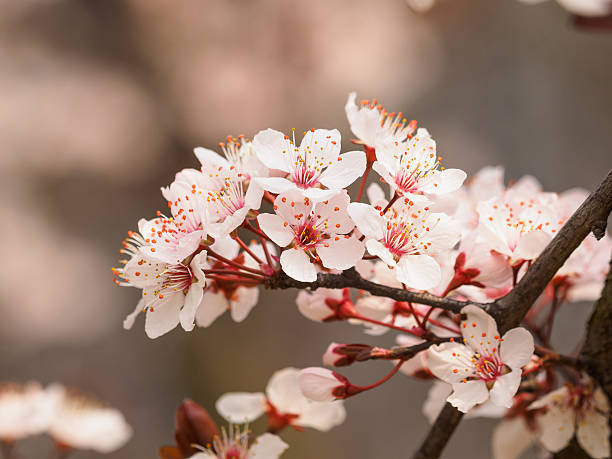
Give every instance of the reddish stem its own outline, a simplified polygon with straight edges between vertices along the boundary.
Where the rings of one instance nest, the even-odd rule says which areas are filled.
[[[243,222],[243,227],[253,232],[259,236],[271,242],[273,242],[268,236],[259,229],[253,226],[245,220],[244,224]]]
[[[227,275],[234,276],[238,276],[243,278],[254,279],[262,282],[265,278],[261,276],[249,273],[242,272],[238,272],[233,270],[217,269],[209,269],[204,271],[205,275],[212,274],[216,274],[224,276]]]
[[[415,332],[412,330],[408,329],[392,324],[380,321],[366,317],[356,313],[352,314],[352,318],[353,318],[367,322],[382,326],[400,331],[421,337],[419,333]]]
[[[265,272],[264,274],[263,271],[251,268],[244,265],[228,259],[218,254],[209,248],[207,251],[208,255],[238,269],[253,273],[258,275],[265,276]]]
[[[263,278],[262,280],[248,279],[236,277],[230,277],[217,275],[214,275],[207,277],[208,279],[223,282],[235,283],[241,285],[259,285],[263,283]]]
[[[365,386],[352,386],[360,392],[361,392],[375,388],[381,385],[387,381],[396,374],[405,361],[401,359],[394,367],[385,377],[378,381],[372,384]]]
[[[368,161],[366,165],[366,167],[360,186],[356,199],[356,202],[360,202],[362,197],[363,191],[364,191],[368,176],[372,168],[373,163]]]
[[[234,239],[251,257],[259,264],[263,264],[262,260],[242,241],[239,237],[235,237]]]

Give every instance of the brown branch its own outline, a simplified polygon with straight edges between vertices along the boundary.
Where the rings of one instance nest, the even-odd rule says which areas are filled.
[[[583,203],[560,230],[512,291],[494,303],[489,310],[495,318],[502,333],[519,325],[526,313],[570,255],[588,235],[592,231],[597,238],[601,238],[605,233],[606,221],[612,209],[612,170],[598,187]],[[447,403],[435,422],[420,448],[414,456],[415,459],[434,459],[438,458],[462,418],[462,414]],[[608,345],[612,343],[612,307],[603,308],[606,312],[596,319],[592,318],[589,324],[589,334],[595,320]],[[608,353],[605,361],[608,365],[612,364],[612,356]],[[608,374],[606,381],[611,384],[608,388],[612,388],[612,374]],[[609,307],[610,293],[607,300]],[[605,373],[606,364],[603,368]]]
[[[580,357],[585,364],[587,373],[599,383],[609,399],[612,400],[612,373],[610,369],[612,365],[612,258],[607,277],[599,299],[596,303],[588,323],[585,342]],[[573,458],[578,459],[589,457],[574,439],[569,446],[553,456],[557,459]]]
[[[375,283],[362,278],[354,267],[339,274],[319,273],[316,281],[311,283],[305,282],[301,282],[291,278],[281,271],[277,272],[266,284],[268,288],[277,289],[287,289],[291,288],[315,290],[321,288],[339,289],[350,287],[366,291],[376,296],[386,297],[400,301],[417,303],[431,306],[457,313],[465,306],[472,303],[445,298],[441,297],[425,292],[420,293],[387,286]],[[490,304],[476,304],[484,309],[488,311]]]

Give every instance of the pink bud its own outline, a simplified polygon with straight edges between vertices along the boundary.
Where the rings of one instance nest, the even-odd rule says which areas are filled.
[[[350,383],[347,378],[330,370],[318,367],[309,367],[300,371],[298,378],[300,388],[304,396],[314,401],[332,401],[335,399],[345,398],[347,389]]]
[[[328,347],[322,358],[322,361],[324,365],[332,366],[336,366],[338,362],[344,360],[345,356],[339,353],[336,353],[335,350],[342,345],[333,341]]]

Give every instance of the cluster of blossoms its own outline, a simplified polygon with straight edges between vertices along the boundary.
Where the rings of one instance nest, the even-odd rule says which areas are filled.
[[[468,180],[463,170],[444,168],[431,133],[399,114],[386,111],[376,100],[357,102],[355,93],[349,95],[345,110],[359,150],[343,152],[339,130],[309,129],[298,144],[295,135],[268,129],[258,132],[251,141],[241,136],[220,144],[222,154],[203,148],[194,149],[202,168],[182,170],[162,193],[168,204],[168,215],[158,212],[156,218],[139,220],[138,231],[129,233],[121,251],[128,257],[114,270],[116,284],[140,288],[142,298],[123,324],[130,329],[141,312],[145,312],[145,332],[154,339],[181,325],[186,331],[209,326],[228,309],[234,321],[243,321],[258,301],[258,288],[302,288],[296,299],[299,312],[317,322],[341,320],[362,327],[367,335],[380,335],[390,330],[401,332],[396,339],[400,349],[412,347],[416,351],[403,353],[368,345],[332,343],[323,356],[323,364],[337,367],[372,358],[390,360],[395,366],[385,378],[366,386],[353,385],[346,377],[326,368],[286,369],[275,373],[265,393],[228,393],[217,402],[217,411],[231,423],[246,423],[266,414],[270,431],[253,444],[246,430],[236,427],[220,434],[215,426],[200,452],[187,448],[198,457],[243,458],[265,457],[257,452],[268,447],[278,457],[286,446],[275,434],[284,427],[328,429],[344,421],[345,412],[340,400],[377,387],[398,372],[418,379],[438,378],[424,412],[436,413],[445,401],[465,413],[507,417],[503,422],[523,422],[514,432],[538,433],[542,446],[554,452],[571,440],[574,430],[565,427],[563,442],[546,427],[551,412],[571,411],[579,442],[593,458],[609,454],[607,417],[595,416],[608,401],[592,379],[571,366],[564,374],[568,385],[558,390],[550,341],[553,318],[562,303],[597,299],[607,272],[612,243],[608,235],[598,241],[591,234],[564,264],[525,318],[523,326],[501,333],[484,306],[509,293],[584,199],[587,191],[574,189],[563,193],[545,192],[535,178],[527,176],[506,187],[501,167],[486,167]],[[465,302],[461,310],[392,299],[406,292]],[[517,458],[516,449],[494,447],[495,458]],[[321,282],[327,275],[351,281],[343,285]],[[381,184],[366,184],[370,174],[378,174]],[[347,188],[359,179],[359,183],[353,195]]]
[[[0,444],[10,457],[18,441],[25,438],[45,433],[52,438],[58,451],[64,454],[76,450],[91,450],[100,453],[110,453],[122,447],[132,435],[132,430],[125,420],[121,412],[97,400],[56,383],[44,388],[35,381],[24,384],[12,383],[0,383]]]

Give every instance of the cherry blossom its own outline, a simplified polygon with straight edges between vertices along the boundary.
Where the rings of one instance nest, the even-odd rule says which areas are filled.
[[[287,174],[287,178],[281,177],[271,177],[255,179],[264,189],[273,193],[281,193],[297,189],[302,190],[306,197],[316,201],[328,199],[335,194],[334,190],[340,190],[348,186],[364,173],[366,165],[366,158],[364,153],[360,151],[352,151],[340,155],[341,141],[340,133],[336,130],[312,129],[306,132],[299,147],[295,144],[295,138],[291,138],[278,131],[267,129],[258,133],[253,139],[253,147],[260,161],[271,169],[279,169]],[[320,186],[327,188],[323,190]]]
[[[534,350],[533,336],[526,330],[519,327],[509,331],[500,338],[495,321],[485,312],[476,306],[468,305],[462,309],[461,331],[465,344],[450,342],[432,346],[428,350],[428,363],[430,371],[437,377],[452,385],[453,393],[446,400],[465,414],[473,407],[490,399],[493,404],[508,408],[512,405],[513,397],[519,386],[522,372],[520,368],[529,362]]]
[[[348,207],[348,212],[366,239],[366,246],[369,253],[378,257],[394,269],[397,280],[412,288],[426,290],[436,286],[441,281],[441,271],[440,264],[434,256],[451,249],[457,242],[460,236],[449,217],[444,214],[431,212],[427,201],[404,198],[396,201],[390,208],[382,211],[364,203],[351,203]]]
[[[142,289],[142,296],[134,311],[126,317],[123,327],[130,330],[140,312],[146,312],[145,327],[146,334],[151,338],[156,338],[174,329],[179,323],[187,331],[194,329],[196,312],[202,301],[206,280],[203,270],[206,266],[206,252],[202,251],[193,257],[188,264],[170,264],[157,261],[144,256],[137,250],[123,268],[114,269],[119,285],[133,286]]]
[[[532,184],[528,177],[506,192],[503,197],[499,197],[477,203],[477,209],[479,216],[479,230],[481,235],[490,245],[491,249],[509,257],[512,261],[531,260],[537,257],[544,248],[550,241],[562,223],[555,211],[556,202],[558,198],[556,194],[538,192],[534,190],[536,184]]]
[[[530,405],[529,410],[544,409],[544,413],[539,417],[539,424],[541,432],[539,438],[541,443],[551,452],[557,452],[566,447],[575,434],[579,444],[590,456],[596,459],[610,457],[610,445],[609,441],[610,431],[609,423],[610,405],[608,400],[602,389],[598,386],[587,376],[583,374],[583,384],[576,386],[569,384],[551,392]]]
[[[249,176],[233,166],[219,166],[212,163],[203,163],[202,173],[207,183],[205,193],[207,216],[209,221],[208,232],[216,238],[225,237],[243,223],[249,211],[259,209],[264,191],[255,180],[248,181]]]
[[[282,247],[287,247],[281,254],[280,259],[281,267],[286,274],[299,281],[310,282],[316,280],[317,271],[314,262],[319,260],[325,268],[343,270],[352,267],[363,256],[364,250],[363,244],[356,237],[347,235],[355,226],[346,211],[349,200],[348,194],[344,191],[338,193],[324,201],[315,203],[296,189],[278,195],[274,202],[275,214],[260,214],[257,219],[261,228],[271,240]]]
[[[48,432],[58,444],[67,449],[75,449],[92,450],[102,453],[110,453],[122,447],[132,435],[132,430],[125,420],[121,412],[89,397],[85,397],[58,384],[54,384],[48,388],[51,394],[58,402],[58,406],[52,417]]]
[[[265,433],[257,437],[251,445],[249,445],[249,431],[247,425],[242,431],[241,429],[230,425],[229,433],[224,429],[221,436],[216,436],[213,440],[213,444],[202,452],[196,454],[190,457],[194,459],[278,459],[289,446],[277,436],[270,433]]]
[[[378,138],[376,144],[376,161],[373,165],[373,168],[391,188],[391,190],[401,196],[413,194],[430,194],[437,195],[455,191],[462,185],[466,177],[465,171],[457,169],[439,169],[441,159],[436,155],[436,144],[426,129],[419,128],[415,136],[403,141],[388,137]]]
[[[416,121],[407,122],[401,112],[397,113],[389,113],[378,103],[376,99],[371,100],[361,100],[359,107],[356,103],[356,92],[351,92],[348,97],[345,107],[345,111],[350,125],[351,130],[358,140],[354,143],[363,144],[367,150],[374,150],[377,139],[381,137],[390,138],[401,142],[414,133],[416,126]],[[376,157],[375,155],[372,162]]]
[[[219,143],[223,156],[209,149],[202,147],[195,147],[194,153],[203,167],[216,166],[226,170],[235,170],[237,174],[247,180],[257,177],[265,177],[268,173],[268,169],[262,163],[257,156],[254,151],[252,142],[241,135],[238,138],[230,136],[226,137],[226,142]]]
[[[315,402],[305,398],[300,389],[298,380],[299,370],[294,368],[287,368],[277,371],[273,374],[266,388],[266,393],[253,393],[237,392],[224,394],[216,403],[216,409],[227,421],[234,423],[251,422],[267,413],[269,431],[275,432],[286,426],[292,426],[298,428],[308,427],[323,431],[327,431],[343,422],[346,416],[345,410],[341,401],[331,402]]]

